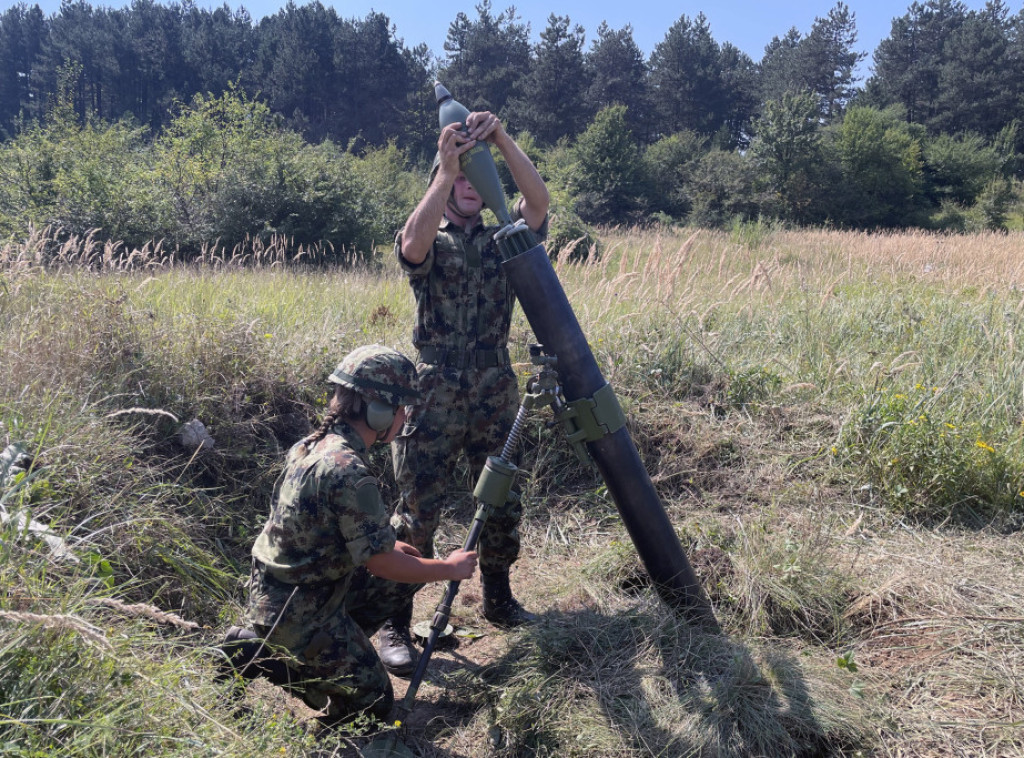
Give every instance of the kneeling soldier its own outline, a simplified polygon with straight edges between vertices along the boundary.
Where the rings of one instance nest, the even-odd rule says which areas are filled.
[[[427,582],[469,579],[477,565],[477,553],[456,550],[443,560],[424,559],[416,548],[397,540],[375,480],[368,470],[367,453],[373,443],[389,444],[405,422],[406,406],[417,402],[416,369],[408,359],[390,348],[374,345],[350,352],[328,379],[336,388],[321,426],[290,449],[269,517],[252,550],[253,561],[248,612],[251,628],[232,627],[221,649],[234,668],[248,678],[263,675],[295,692],[329,721],[347,721],[363,713],[385,720],[395,699],[390,679],[369,638]]]

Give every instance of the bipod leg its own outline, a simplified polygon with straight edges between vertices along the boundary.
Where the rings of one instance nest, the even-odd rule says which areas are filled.
[[[520,405],[515,421],[507,439],[501,455],[488,457],[474,490],[474,497],[479,504],[463,546],[464,551],[475,551],[488,516],[494,508],[506,502],[517,470],[516,466],[509,461],[519,440],[528,411],[526,405]],[[444,595],[436,607],[426,642],[404,697],[395,707],[393,722],[397,725],[403,724],[412,709],[414,701],[439,637],[447,626],[450,618],[452,605],[462,582],[453,580],[448,582]]]

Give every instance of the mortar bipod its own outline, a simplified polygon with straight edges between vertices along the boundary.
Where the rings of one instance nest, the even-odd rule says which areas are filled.
[[[577,459],[584,465],[590,467],[595,466],[585,444],[588,438],[579,421],[580,415],[579,409],[566,402],[558,379],[557,368],[558,359],[556,355],[546,353],[542,344],[530,344],[531,363],[540,367],[538,371],[527,383],[527,392],[522,401],[523,405],[531,408],[541,405],[550,405],[555,419],[545,425],[549,428],[560,422]]]
[[[541,371],[529,380],[528,385],[534,387],[522,399],[513,424],[500,455],[489,456],[477,481],[473,494],[478,506],[463,545],[463,551],[475,550],[484,526],[491,512],[516,494],[511,491],[518,468],[512,461],[530,410],[543,404],[552,404],[559,390],[553,366],[555,361],[554,357],[543,356],[538,349],[536,363],[542,366]],[[399,731],[412,709],[418,691],[440,634],[447,627],[454,601],[460,586],[460,581],[449,581],[443,596],[435,608],[427,639],[403,699],[395,704],[392,719],[395,728],[382,734],[363,747],[360,752],[364,758],[376,758],[386,756],[406,756],[411,754],[400,738]]]

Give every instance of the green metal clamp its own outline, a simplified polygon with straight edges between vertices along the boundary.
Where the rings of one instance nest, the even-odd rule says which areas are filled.
[[[567,403],[565,409],[559,417],[565,428],[568,440],[575,446],[588,442],[592,442],[614,433],[626,425],[626,417],[610,384],[605,384],[589,398],[581,398]]]

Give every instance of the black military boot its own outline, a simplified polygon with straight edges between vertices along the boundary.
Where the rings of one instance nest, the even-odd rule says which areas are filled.
[[[419,655],[414,646],[411,636],[410,628],[412,613],[412,603],[411,598],[406,605],[386,622],[379,632],[379,655],[387,671],[397,676],[404,677],[411,676],[417,664]]]
[[[508,629],[537,621],[537,616],[525,610],[519,602],[513,597],[510,586],[508,570],[492,573],[481,573],[484,596],[483,605],[484,615],[487,620],[499,627]]]
[[[264,641],[254,631],[233,625],[227,632],[223,641],[219,647],[224,656],[218,663],[220,671],[218,678],[226,678],[233,674],[238,674],[247,679],[253,679],[262,676],[279,685],[289,684],[295,677],[284,661],[274,657]]]

